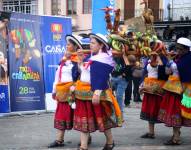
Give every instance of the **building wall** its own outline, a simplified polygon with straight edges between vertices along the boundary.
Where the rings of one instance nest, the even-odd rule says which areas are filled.
[[[51,5],[52,7],[51,2],[51,0],[43,0],[44,10],[44,15],[51,15],[52,14],[52,10]],[[40,1],[42,0],[37,0]]]
[[[143,5],[139,4],[143,1],[141,0],[135,0],[135,17],[137,17],[141,15],[144,10],[145,5]]]
[[[61,14],[66,15],[67,13],[66,7],[67,8],[66,0],[61,0]]]
[[[75,30],[88,30],[92,28],[92,14],[83,14],[83,0],[77,0],[77,15],[73,15],[71,16],[72,18],[72,24]],[[51,5],[51,0],[44,0],[45,11],[45,15],[51,15],[52,13],[51,8],[52,10]],[[67,4],[66,0],[61,0],[61,8],[60,15],[65,16],[67,15]],[[38,0],[40,1],[42,0]]]
[[[124,20],[131,18],[135,16],[135,0],[124,0]]]
[[[116,0],[115,3],[115,9],[120,9],[121,13],[121,15],[120,19],[123,20],[124,20],[124,0]]]
[[[163,4],[165,0],[159,0],[159,8],[162,9],[163,9]]]
[[[37,7],[38,7],[37,12],[38,10],[38,15],[44,15],[44,0],[38,0]]]
[[[165,4],[163,4],[165,0],[159,0],[159,20],[162,21],[164,20],[164,12],[163,5]]]
[[[83,0],[77,0],[77,15],[73,17],[75,17],[73,21],[74,22],[76,27],[77,27],[77,30],[84,30],[91,29],[92,27],[92,14],[83,14]]]
[[[2,0],[0,0],[0,10],[2,10]]]
[[[169,18],[169,12],[167,8],[170,3],[171,0],[164,0],[163,3],[163,11],[164,9],[163,14],[163,20],[167,21]]]
[[[181,15],[184,19],[185,21],[185,17],[186,17],[188,16],[190,20],[191,18],[191,0],[173,0],[172,2],[171,0],[172,18],[174,20],[180,20]]]
[[[154,16],[155,20],[158,20],[159,18],[159,0],[154,0],[156,1],[150,0],[148,2],[148,8],[151,8],[153,11]]]
[[[92,14],[83,14],[83,0],[77,0],[77,15],[72,15],[72,23],[75,28],[75,29],[80,30],[88,30],[92,28]],[[36,0],[37,2],[37,6],[36,6],[37,11],[37,15],[52,15],[52,7],[51,0]],[[61,4],[61,9],[59,13],[59,15],[64,16],[68,15],[67,14],[67,5],[66,0],[60,0]],[[2,0],[0,0],[0,10],[2,10]]]
[[[124,19],[128,19],[134,17],[140,16],[142,13],[144,9],[145,5],[141,5],[141,2],[143,2],[143,0],[124,0]],[[163,0],[148,0],[148,7],[152,9],[153,11],[154,16],[156,21],[161,20],[163,20]]]

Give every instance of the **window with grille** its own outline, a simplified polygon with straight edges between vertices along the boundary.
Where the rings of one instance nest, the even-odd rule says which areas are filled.
[[[90,14],[92,9],[92,0],[83,0],[83,14]]]
[[[52,0],[52,15],[60,15],[61,13],[61,0]]]
[[[2,0],[3,10],[6,11],[10,11],[23,13],[32,14],[37,14],[37,0]]]
[[[76,6],[77,0],[67,0],[67,15],[75,15],[76,13]]]

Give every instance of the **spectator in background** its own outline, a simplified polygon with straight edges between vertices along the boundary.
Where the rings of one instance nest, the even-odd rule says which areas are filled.
[[[127,71],[127,80],[128,84],[126,89],[125,92],[125,100],[124,102],[126,106],[129,106],[130,104],[130,102],[132,94],[132,86],[133,88],[133,98],[134,102],[141,102],[141,100],[139,92],[139,87],[142,75],[142,72],[140,75],[141,70],[139,71],[138,71],[140,67],[140,64],[137,63],[136,58],[134,55],[129,55],[128,58],[129,63],[126,73]]]
[[[0,84],[3,85],[7,84],[7,65],[6,60],[4,56],[3,52],[0,51]]]
[[[112,88],[115,92],[116,97],[119,105],[122,112],[123,114],[123,96],[128,83],[127,80],[128,72],[128,68],[129,62],[127,61],[124,62],[123,58],[121,57],[114,57],[114,62],[115,60],[116,65],[111,75],[112,75],[111,81],[112,87]]]

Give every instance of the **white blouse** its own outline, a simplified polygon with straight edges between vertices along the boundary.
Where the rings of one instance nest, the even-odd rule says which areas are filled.
[[[90,83],[90,66],[86,67],[86,65],[82,65],[80,66],[81,72],[80,81]]]
[[[55,89],[56,85],[59,81],[59,79],[62,84],[63,83],[70,82],[74,81],[73,80],[72,75],[72,71],[73,65],[71,61],[72,60],[67,60],[61,70],[61,80],[59,78],[59,75],[61,66],[58,66],[58,68],[55,75],[55,80],[53,84],[53,93],[55,93]]]
[[[148,77],[154,78],[158,78],[158,66],[154,67],[153,67],[149,64],[147,65]]]
[[[176,64],[177,63],[173,62],[170,67],[170,69],[171,69],[173,74],[171,75],[176,76],[178,77],[179,75],[178,69]]]

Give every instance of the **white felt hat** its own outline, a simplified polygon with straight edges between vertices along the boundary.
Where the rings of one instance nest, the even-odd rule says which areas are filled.
[[[89,34],[90,38],[95,38],[102,42],[106,47],[108,51],[110,47],[109,47],[108,43],[108,39],[107,39],[105,35],[104,37],[104,35],[99,33],[95,34],[93,33],[91,33]]]
[[[182,37],[178,39],[177,42],[179,44],[189,47],[191,47],[191,41],[187,38]]]

